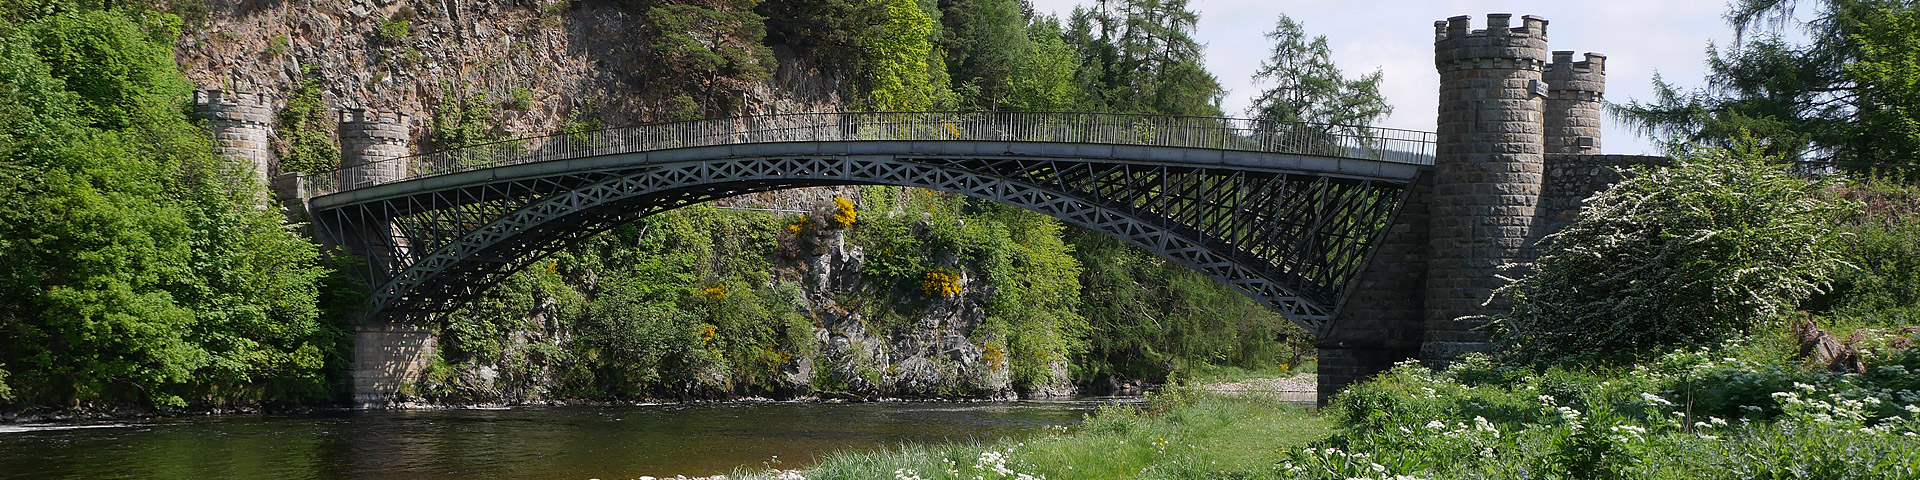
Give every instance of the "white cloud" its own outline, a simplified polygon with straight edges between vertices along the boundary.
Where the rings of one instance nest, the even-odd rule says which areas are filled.
[[[1190,6],[1200,17],[1195,37],[1206,45],[1207,66],[1230,91],[1222,106],[1231,114],[1240,114],[1260,89],[1250,79],[1270,47],[1263,35],[1283,12],[1302,23],[1310,34],[1327,36],[1337,64],[1352,76],[1377,69],[1384,73],[1383,92],[1396,110],[1383,126],[1431,131],[1434,125],[1438,78],[1432,64],[1433,22],[1457,15],[1472,15],[1476,26],[1484,26],[1486,13],[1536,15],[1549,19],[1549,38],[1552,49],[1608,54],[1608,100],[1651,100],[1651,76],[1657,71],[1671,83],[1688,86],[1700,83],[1704,70],[1704,53],[1710,39],[1722,41],[1732,35],[1722,18],[1724,2],[1695,0],[1628,0],[1565,2],[1494,0],[1394,0],[1372,1],[1307,0],[1193,0]],[[1652,142],[1609,120],[1603,143],[1608,153],[1660,153]],[[1037,11],[1066,15],[1077,4],[1091,5],[1093,0],[1032,0]]]

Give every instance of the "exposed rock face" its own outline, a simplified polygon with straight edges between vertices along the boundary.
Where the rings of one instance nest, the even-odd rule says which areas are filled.
[[[413,116],[416,141],[424,134],[437,107],[448,100],[450,90],[485,94],[496,103],[525,96],[525,109],[501,108],[501,132],[511,136],[540,135],[560,131],[568,122],[597,119],[607,127],[661,121],[662,108],[646,90],[646,39],[636,15],[613,2],[546,0],[439,1],[431,0],[321,0],[306,2],[271,2],[240,0],[206,0],[212,10],[204,28],[184,35],[176,49],[176,60],[201,88],[267,93],[276,111],[300,82],[312,75],[325,86],[324,101],[332,108],[355,107]],[[741,113],[799,112],[837,110],[844,104],[842,79],[801,63],[783,49],[775,48],[779,65],[772,80],[751,90]],[[383,24],[405,20],[405,36],[383,33]]]
[[[816,240],[825,247],[804,260],[808,301],[801,313],[821,319],[823,327],[816,332],[825,359],[830,359],[823,372],[815,372],[850,393],[886,396],[952,396],[1006,398],[1014,396],[1006,363],[989,361],[982,349],[970,336],[985,320],[985,311],[975,299],[965,295],[935,298],[910,327],[891,337],[882,337],[871,331],[862,315],[834,300],[837,294],[865,288],[866,277],[859,272],[865,254],[860,247],[848,245],[843,230],[820,231]]]
[[[205,27],[182,38],[175,57],[199,87],[260,92],[273,111],[284,108],[288,94],[309,77],[320,80],[325,104],[335,110],[359,108],[412,117],[412,145],[422,145],[436,109],[452,95],[482,93],[499,105],[501,135],[523,136],[553,133],[573,122],[596,120],[606,127],[661,121],[661,109],[646,90],[646,39],[635,15],[612,2],[552,0],[496,0],[461,2],[428,0],[322,0],[306,2],[207,0],[212,10]],[[815,334],[822,356],[797,355],[782,371],[787,391],[801,395],[823,390],[859,397],[1012,397],[1014,393],[1004,356],[993,358],[973,336],[986,317],[974,281],[965,286],[969,294],[939,298],[891,335],[876,331],[856,310],[834,300],[868,286],[861,269],[865,253],[847,241],[843,230],[814,232],[816,249],[776,262],[776,277],[797,279],[805,292],[795,309],[818,322]],[[568,331],[552,318],[550,303],[532,313],[526,328],[509,333],[500,359],[436,366],[415,382],[419,392],[453,403],[533,403],[557,401],[561,374],[545,353],[572,343]],[[808,66],[777,45],[774,78],[750,90],[741,114],[834,111],[845,105],[843,76]],[[859,198],[855,187],[822,187],[760,193],[716,201],[716,206],[812,214],[836,197]],[[710,371],[695,373],[688,395],[712,396],[725,391],[726,378]],[[1025,393],[1046,396],[1072,393],[1064,363],[1053,367],[1057,385]],[[408,34],[396,37],[382,26],[403,20]],[[505,104],[516,97],[527,98],[523,109]],[[873,212],[914,215],[918,212]]]

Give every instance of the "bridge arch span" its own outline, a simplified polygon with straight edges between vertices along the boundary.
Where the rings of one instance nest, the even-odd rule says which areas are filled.
[[[323,236],[373,260],[372,313],[390,317],[447,311],[529,264],[607,229],[673,208],[748,193],[809,186],[872,184],[929,188],[1017,206],[1109,235],[1210,276],[1318,333],[1325,333],[1347,288],[1403,200],[1408,183],[1421,172],[1417,165],[1388,161],[1188,147],[1049,142],[868,140],[780,142],[692,147],[498,165],[341,191],[312,198],[309,206]]]

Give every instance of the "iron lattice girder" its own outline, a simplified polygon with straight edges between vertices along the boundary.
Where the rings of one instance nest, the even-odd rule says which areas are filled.
[[[876,184],[930,188],[1015,205],[1112,236],[1206,274],[1317,332],[1324,330],[1369,250],[1397,210],[1410,175],[1384,178],[1245,166],[1034,157],[839,154],[693,159],[670,162],[611,162],[602,167],[517,177],[486,175],[479,180],[355,201],[333,203],[314,209],[323,233],[373,259],[374,315],[449,311],[523,267],[610,228],[672,208],[737,195],[802,186]]]

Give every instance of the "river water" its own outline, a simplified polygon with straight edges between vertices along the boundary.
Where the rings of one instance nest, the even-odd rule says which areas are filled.
[[[454,479],[605,479],[726,473],[737,467],[799,468],[824,453],[845,449],[883,449],[906,443],[982,440],[1034,434],[1054,425],[1073,425],[1099,405],[1131,399],[1088,399],[1084,400],[957,403],[750,403],[631,406],[582,406],[375,412],[332,412],[279,416],[213,416],[83,425],[41,426],[0,425],[0,478],[53,479],[139,478],[208,480],[285,478]]]

